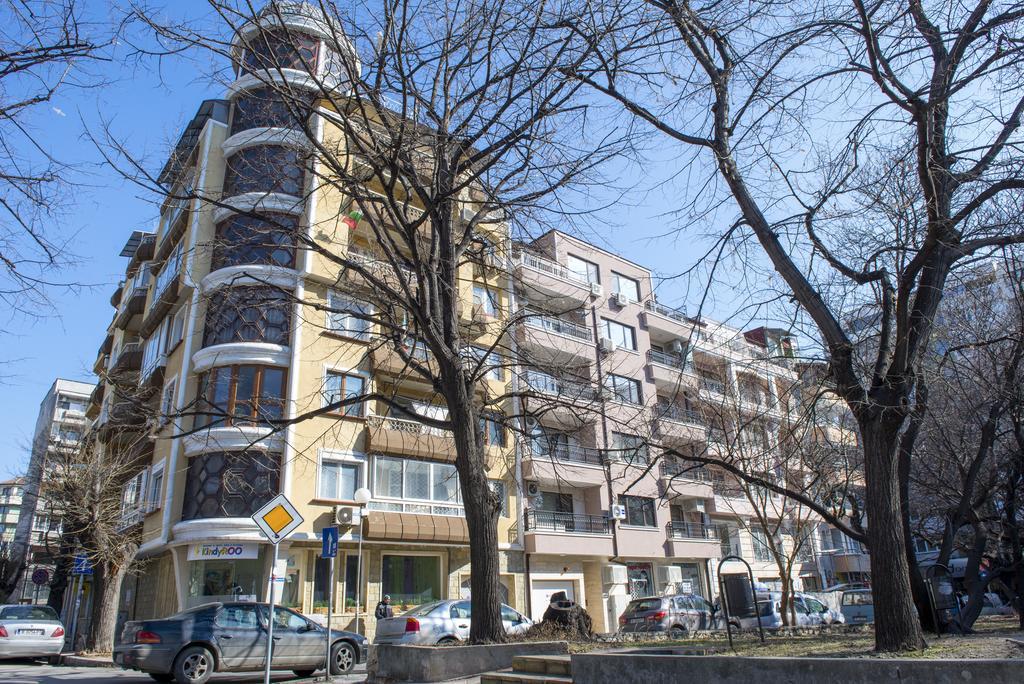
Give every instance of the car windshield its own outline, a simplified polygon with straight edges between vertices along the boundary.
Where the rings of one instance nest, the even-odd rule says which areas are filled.
[[[627,607],[626,612],[631,613],[641,612],[653,610],[657,610],[661,608],[661,598],[652,598],[650,599],[633,600]]]
[[[847,592],[843,594],[842,605],[847,606],[873,605],[873,601],[871,593],[867,592]]]
[[[441,602],[434,602],[430,603],[427,603],[414,608],[404,613],[404,616],[417,617],[423,617],[428,615],[443,604]]]
[[[25,605],[23,606],[8,606],[0,609],[0,620],[58,620],[58,616],[54,610],[48,606],[38,605]]]

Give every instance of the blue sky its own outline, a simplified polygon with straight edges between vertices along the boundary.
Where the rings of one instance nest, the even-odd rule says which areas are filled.
[[[113,311],[108,298],[123,274],[124,260],[118,255],[131,231],[138,229],[152,230],[156,213],[153,197],[102,163],[93,143],[85,137],[85,130],[99,132],[104,121],[128,147],[148,160],[151,169],[158,169],[170,146],[203,99],[222,96],[223,88],[201,74],[193,61],[165,60],[160,63],[125,63],[126,49],[114,51],[114,60],[97,70],[110,84],[98,90],[71,90],[60,93],[47,105],[35,110],[32,124],[40,138],[63,158],[79,164],[79,185],[72,190],[62,224],[53,228],[73,237],[72,244],[79,263],[63,274],[66,280],[88,284],[75,294],[56,295],[60,316],[35,322],[15,321],[0,339],[0,358],[8,360],[0,390],[0,475],[19,474],[27,462],[27,450],[40,402],[55,377],[94,381],[91,368]],[[683,192],[675,182],[640,193],[632,193],[628,201],[601,211],[599,217],[583,222],[594,226],[583,235],[663,274],[675,274],[692,264],[702,251],[697,237],[709,228],[693,225],[681,238],[656,238],[671,228],[672,220],[664,216]],[[625,178],[655,180],[659,173],[671,173],[674,151],[662,148],[661,157],[636,168],[613,169],[607,173]],[[696,295],[687,298],[682,282],[664,286],[659,298],[669,304],[696,303]],[[205,12],[205,3],[189,0],[173,7],[179,12]],[[604,204],[605,200],[595,196],[595,203]]]

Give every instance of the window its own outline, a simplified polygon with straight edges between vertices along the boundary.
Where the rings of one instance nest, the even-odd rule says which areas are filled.
[[[623,524],[638,526],[655,527],[656,523],[654,498],[631,496],[619,496],[618,499],[620,504],[626,507],[626,518]]]
[[[183,305],[172,316],[167,332],[167,337],[166,350],[172,350],[183,338],[187,309],[187,305]]]
[[[318,38],[300,34],[288,29],[281,30],[255,33],[244,41],[243,67],[246,72],[257,70],[268,70],[275,73],[278,69],[292,68],[307,71],[315,70],[317,64]]]
[[[366,379],[361,375],[332,371],[328,371],[325,380],[323,393],[325,405],[339,404],[330,410],[335,413],[347,416],[362,417],[365,412],[365,402],[353,402],[353,399],[360,397],[365,393]],[[341,405],[345,401],[352,402]]]
[[[637,346],[636,337],[634,328],[608,319],[603,319],[604,337],[608,338],[614,341],[617,348],[622,348],[637,351]]]
[[[218,627],[229,629],[241,629],[256,630],[259,626],[257,621],[255,605],[234,605],[223,607],[216,615],[215,622]]]
[[[206,316],[204,335],[204,346],[208,346],[236,342],[259,342],[282,345],[289,345],[291,315],[289,294],[275,288],[259,286],[222,288],[210,296]]]
[[[636,302],[640,302],[640,291],[639,282],[626,276],[617,273],[612,271],[612,292],[624,295],[631,301]]]
[[[597,265],[593,263],[570,254],[567,257],[567,269],[578,277],[581,281],[589,283],[600,283],[599,269]]]
[[[295,245],[295,235],[298,228],[297,217],[291,215],[261,212],[259,217],[235,215],[217,225],[212,257],[211,270],[240,265],[271,265],[290,268],[294,265]]]
[[[369,341],[372,324],[372,308],[369,304],[331,292],[329,296],[329,306],[331,310],[328,314],[328,329],[333,332],[341,334],[345,336],[364,341]]]
[[[273,420],[280,419],[283,413],[286,374],[285,369],[267,366],[227,366],[212,369],[200,376],[196,411],[195,426],[266,424]]]
[[[405,610],[410,607],[441,599],[441,559],[436,556],[390,555],[386,554],[382,556],[380,593],[390,595],[397,612]]]
[[[480,285],[473,285],[473,308],[474,312],[478,311],[489,317],[495,317],[499,316],[500,300],[498,293],[491,289]]]
[[[455,515],[462,515],[461,494],[457,472],[454,465],[387,456],[374,456],[373,492],[375,497],[387,499],[414,500],[444,504],[440,506],[420,505],[406,505],[401,508],[395,509],[388,506],[370,506],[383,510],[404,510],[408,512],[416,512]]]
[[[492,492],[498,497],[500,505],[500,517],[508,517],[509,513],[507,492],[505,482],[501,480],[488,480],[488,485]]]
[[[743,557],[740,551],[739,545],[735,543],[736,539],[736,533],[726,524],[720,524],[718,527],[718,533],[720,544],[720,551],[723,558],[732,555]]]
[[[319,491],[319,497],[323,499],[353,501],[355,492],[363,483],[363,472],[365,460],[361,455],[345,454],[337,454],[325,452],[321,457]]]
[[[648,448],[645,442],[640,436],[616,432],[612,432],[612,439],[613,457],[619,460],[631,463],[647,464],[649,460]]]
[[[507,447],[507,436],[503,418],[496,414],[490,414],[481,416],[480,421],[481,425],[480,429],[483,434],[483,440],[485,445],[503,448]]]
[[[613,374],[609,374],[604,377],[604,386],[613,393],[618,400],[627,403],[636,404],[640,404],[642,400],[640,384],[637,380],[630,378]]]
[[[772,554],[764,530],[757,528],[752,528],[751,533],[755,560],[762,561],[768,561],[772,560]]]
[[[287,100],[270,88],[255,88],[236,95],[234,101],[231,134],[255,128],[271,127],[278,128],[295,128],[309,117],[310,107],[309,102],[303,102],[297,107],[299,100],[290,95]]]
[[[152,467],[149,478],[146,498],[148,511],[154,511],[162,508],[162,500],[164,473],[164,462],[162,461]]]
[[[481,372],[480,379],[500,381],[504,381],[504,371],[502,358],[495,352],[472,346],[464,347],[464,355],[466,359],[480,364]]]
[[[162,391],[161,398],[160,409],[161,419],[165,422],[169,421],[175,412],[175,406],[174,402],[176,385],[176,378],[171,378],[165,385]]]
[[[282,193],[294,196],[301,196],[303,191],[305,164],[303,153],[295,149],[279,145],[261,145],[240,150],[228,158],[225,172],[223,193],[226,198],[247,193]]]
[[[121,510],[123,515],[136,511],[143,502],[143,497],[145,494],[145,481],[146,471],[142,470],[130,479],[124,486],[122,490],[122,501]]]

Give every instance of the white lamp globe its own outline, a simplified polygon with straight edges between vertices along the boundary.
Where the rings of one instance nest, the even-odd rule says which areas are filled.
[[[365,506],[371,501],[372,497],[370,490],[364,487],[356,490],[354,494],[354,500],[361,506]]]

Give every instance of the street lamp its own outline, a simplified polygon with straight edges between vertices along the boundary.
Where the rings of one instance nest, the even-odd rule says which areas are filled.
[[[354,494],[354,500],[359,506],[359,522],[358,529],[359,533],[357,563],[356,594],[355,619],[355,630],[357,634],[361,634],[360,625],[360,612],[362,580],[361,563],[363,528],[362,520],[365,507],[369,504],[372,499],[372,494],[368,488],[363,487],[356,490]]]

